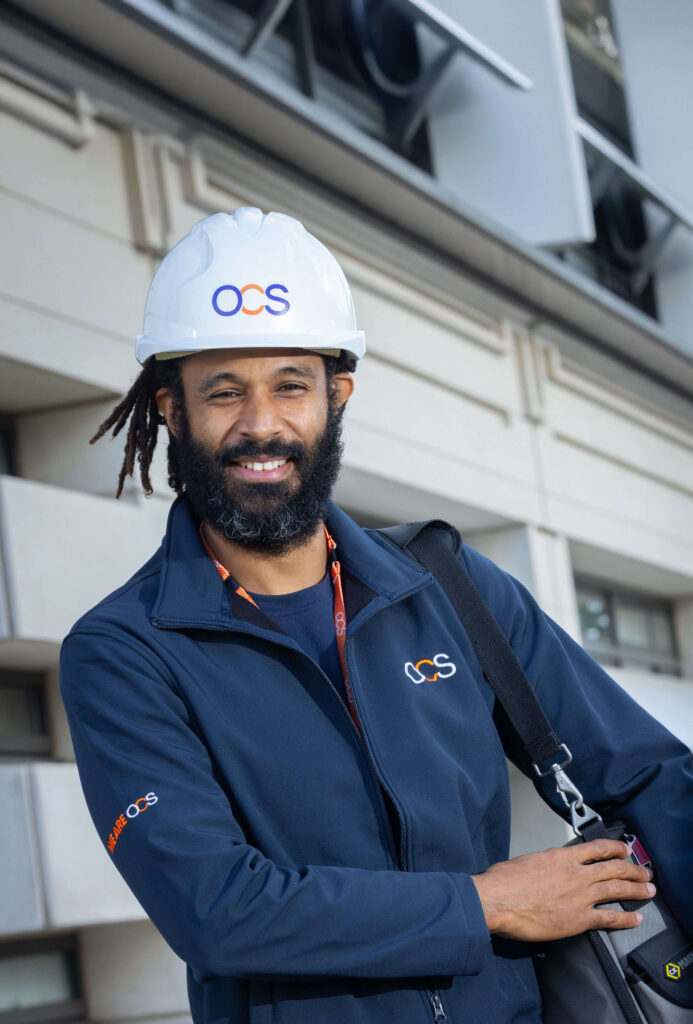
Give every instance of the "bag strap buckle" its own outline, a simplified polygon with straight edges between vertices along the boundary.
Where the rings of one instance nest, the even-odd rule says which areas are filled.
[[[564,752],[565,756],[561,763],[555,762],[548,769],[542,770],[537,764],[533,765],[536,774],[541,778],[552,775],[559,795],[570,815],[571,825],[575,835],[582,838],[582,830],[589,824],[595,821],[602,821],[601,816],[593,809],[586,804],[580,791],[564,770],[572,761],[571,753],[565,744],[561,744],[561,748]]]

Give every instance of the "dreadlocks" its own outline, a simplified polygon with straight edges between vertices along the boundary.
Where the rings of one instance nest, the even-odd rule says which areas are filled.
[[[155,393],[164,387],[172,392],[175,406],[181,407],[184,399],[180,369],[182,358],[157,360],[153,355],[144,363],[143,368],[128,392],[103,422],[89,442],[94,444],[110,430],[112,438],[118,435],[129,421],[123,460],[119,473],[116,499],[121,496],[126,476],[133,477],[137,462],[141,484],[147,496],[153,493],[150,475],[150,468],[158,437],[159,426],[166,424],[158,409]],[[343,350],[339,357],[323,356],[330,401],[335,393],[334,378],[337,373],[356,370],[356,359]],[[177,463],[175,438],[169,432],[168,457],[168,485],[179,495],[183,487]]]

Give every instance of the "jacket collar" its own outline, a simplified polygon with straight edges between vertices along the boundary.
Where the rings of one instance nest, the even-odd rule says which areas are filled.
[[[230,592],[206,552],[199,536],[198,525],[186,498],[182,496],[174,501],[169,514],[166,532],[162,546],[162,565],[159,589],[151,617],[152,624],[164,628],[200,628],[221,629],[246,628],[234,612],[239,606],[229,599]],[[344,569],[359,580],[382,599],[379,604],[392,602],[421,587],[430,580],[430,575],[378,534],[360,527],[334,503],[329,502],[327,526],[337,545],[337,554]]]

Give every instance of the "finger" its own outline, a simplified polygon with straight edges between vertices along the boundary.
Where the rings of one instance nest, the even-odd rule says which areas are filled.
[[[624,859],[630,856],[631,851],[627,844],[617,840],[597,839],[575,847],[577,858],[581,863],[587,863],[617,858]]]
[[[652,872],[649,868],[635,864],[631,861],[618,859],[604,861],[587,864],[584,869],[588,874],[590,881],[595,882],[615,878],[621,878],[625,880],[640,882],[646,882],[652,879]]]
[[[627,881],[623,879],[609,879],[609,880],[597,882],[590,887],[589,897],[592,905],[599,903],[629,900],[649,900],[656,894],[656,888],[651,882],[642,883]]]
[[[637,927],[642,921],[642,914],[636,911],[632,912],[620,911],[609,908],[596,909],[591,912],[589,929],[627,929]]]

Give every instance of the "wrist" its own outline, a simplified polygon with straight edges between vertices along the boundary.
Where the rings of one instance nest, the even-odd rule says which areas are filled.
[[[477,892],[488,930],[490,934],[501,933],[506,930],[507,922],[507,912],[495,896],[492,885],[488,885],[490,880],[482,874],[470,876]]]

